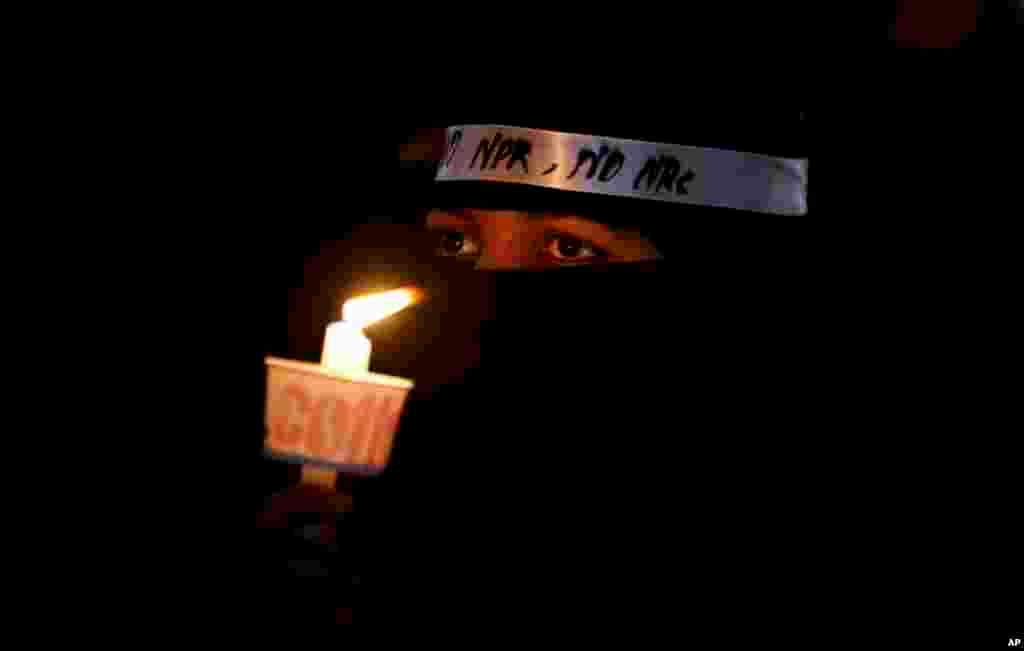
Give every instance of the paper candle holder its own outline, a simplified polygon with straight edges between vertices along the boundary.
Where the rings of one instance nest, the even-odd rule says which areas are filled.
[[[371,476],[381,473],[388,463],[403,406],[414,383],[407,379],[368,372],[339,373],[321,365],[271,357],[264,359],[267,372],[266,426],[265,451],[269,456],[291,462],[324,466],[346,474]]]

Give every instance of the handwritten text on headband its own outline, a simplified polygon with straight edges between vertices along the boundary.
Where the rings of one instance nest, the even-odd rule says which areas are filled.
[[[438,169],[436,181],[479,180],[519,183],[564,190],[736,209],[782,215],[804,215],[807,211],[808,161],[711,148],[696,147],[493,125],[463,125],[447,129],[447,152]]]

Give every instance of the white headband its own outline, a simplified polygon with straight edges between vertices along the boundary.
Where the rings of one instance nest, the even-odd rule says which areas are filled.
[[[447,128],[447,152],[437,170],[436,181],[482,180],[518,183],[564,190],[706,206],[731,208],[779,215],[804,215],[807,211],[808,160],[772,157],[760,154],[493,125],[466,125]]]

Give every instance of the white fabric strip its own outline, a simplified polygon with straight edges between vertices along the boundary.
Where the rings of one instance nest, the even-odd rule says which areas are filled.
[[[723,207],[780,215],[804,215],[807,211],[808,160],[772,157],[760,154],[494,125],[463,125],[447,129],[448,151],[438,167],[436,181],[482,180],[525,184],[564,190],[706,206]]]

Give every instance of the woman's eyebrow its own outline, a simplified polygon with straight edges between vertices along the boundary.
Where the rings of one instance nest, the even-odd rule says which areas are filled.
[[[476,222],[478,218],[476,213],[478,212],[471,209],[459,208],[449,209],[441,211],[444,213],[467,221]]]
[[[569,217],[553,217],[546,220],[546,225],[555,230],[561,230],[570,235],[589,241],[599,246],[605,246],[616,239],[616,233],[604,226],[584,219]]]
[[[441,225],[445,224],[450,225],[476,225],[477,221],[475,217],[467,211],[459,209],[438,211],[428,216],[427,221],[427,226],[429,227],[436,224]]]

